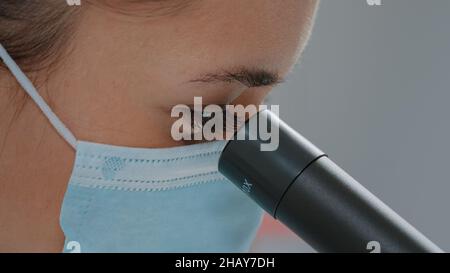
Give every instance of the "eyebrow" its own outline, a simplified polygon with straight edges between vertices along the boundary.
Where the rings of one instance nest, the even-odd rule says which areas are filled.
[[[251,87],[273,86],[283,82],[283,80],[278,73],[263,69],[251,68],[247,68],[241,67],[241,68],[230,70],[223,70],[218,73],[209,73],[188,82],[199,82],[208,83],[221,82],[230,83],[237,82],[242,84],[250,88]]]

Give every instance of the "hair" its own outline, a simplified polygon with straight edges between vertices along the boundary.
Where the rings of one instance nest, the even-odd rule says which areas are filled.
[[[69,8],[66,1],[43,0],[26,0],[22,1],[10,0],[0,0],[0,42],[5,48],[14,60],[21,65],[24,70],[37,70],[57,60],[62,50],[69,40],[75,20],[76,15],[80,9],[73,8]]]
[[[55,63],[67,47],[74,33],[77,20],[85,7],[92,6],[125,15],[143,17],[150,17],[171,14],[186,6],[191,1],[185,0],[81,0],[81,6],[69,6],[65,0],[0,0],[0,42],[16,62],[26,71],[35,71]],[[0,68],[4,65],[0,61]]]

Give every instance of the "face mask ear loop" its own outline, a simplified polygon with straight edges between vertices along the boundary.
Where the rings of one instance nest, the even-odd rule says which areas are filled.
[[[0,57],[22,87],[38,106],[43,113],[61,136],[76,150],[77,143],[76,139],[72,133],[62,122],[55,114],[44,100],[39,94],[34,86],[29,79],[23,72],[10,56],[0,42]]]

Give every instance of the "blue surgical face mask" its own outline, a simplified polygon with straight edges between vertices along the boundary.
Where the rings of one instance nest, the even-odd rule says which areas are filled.
[[[159,148],[155,149],[122,147],[81,141],[77,140],[67,127],[56,117],[29,80],[0,44],[0,56],[24,89],[37,104],[57,131],[76,151],[76,158],[61,208],[60,223],[66,238],[63,251],[68,252],[244,252],[248,251],[261,222],[262,210],[242,192],[218,172],[218,159],[226,142],[220,141],[170,148]]]

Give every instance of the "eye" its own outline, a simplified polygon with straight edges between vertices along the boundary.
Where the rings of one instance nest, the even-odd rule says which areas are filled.
[[[229,134],[233,135],[245,122],[245,117],[241,117],[234,112],[227,109],[226,105],[217,105],[221,108],[220,112],[215,111],[211,112],[205,111],[205,107],[202,107],[202,111],[195,110],[194,108],[190,108],[191,112],[191,122],[190,120],[191,128],[193,133],[200,132],[208,121],[212,119],[218,118],[222,118],[222,127],[220,128],[212,127],[213,131],[212,133],[218,136],[222,134],[222,138],[225,134]]]

